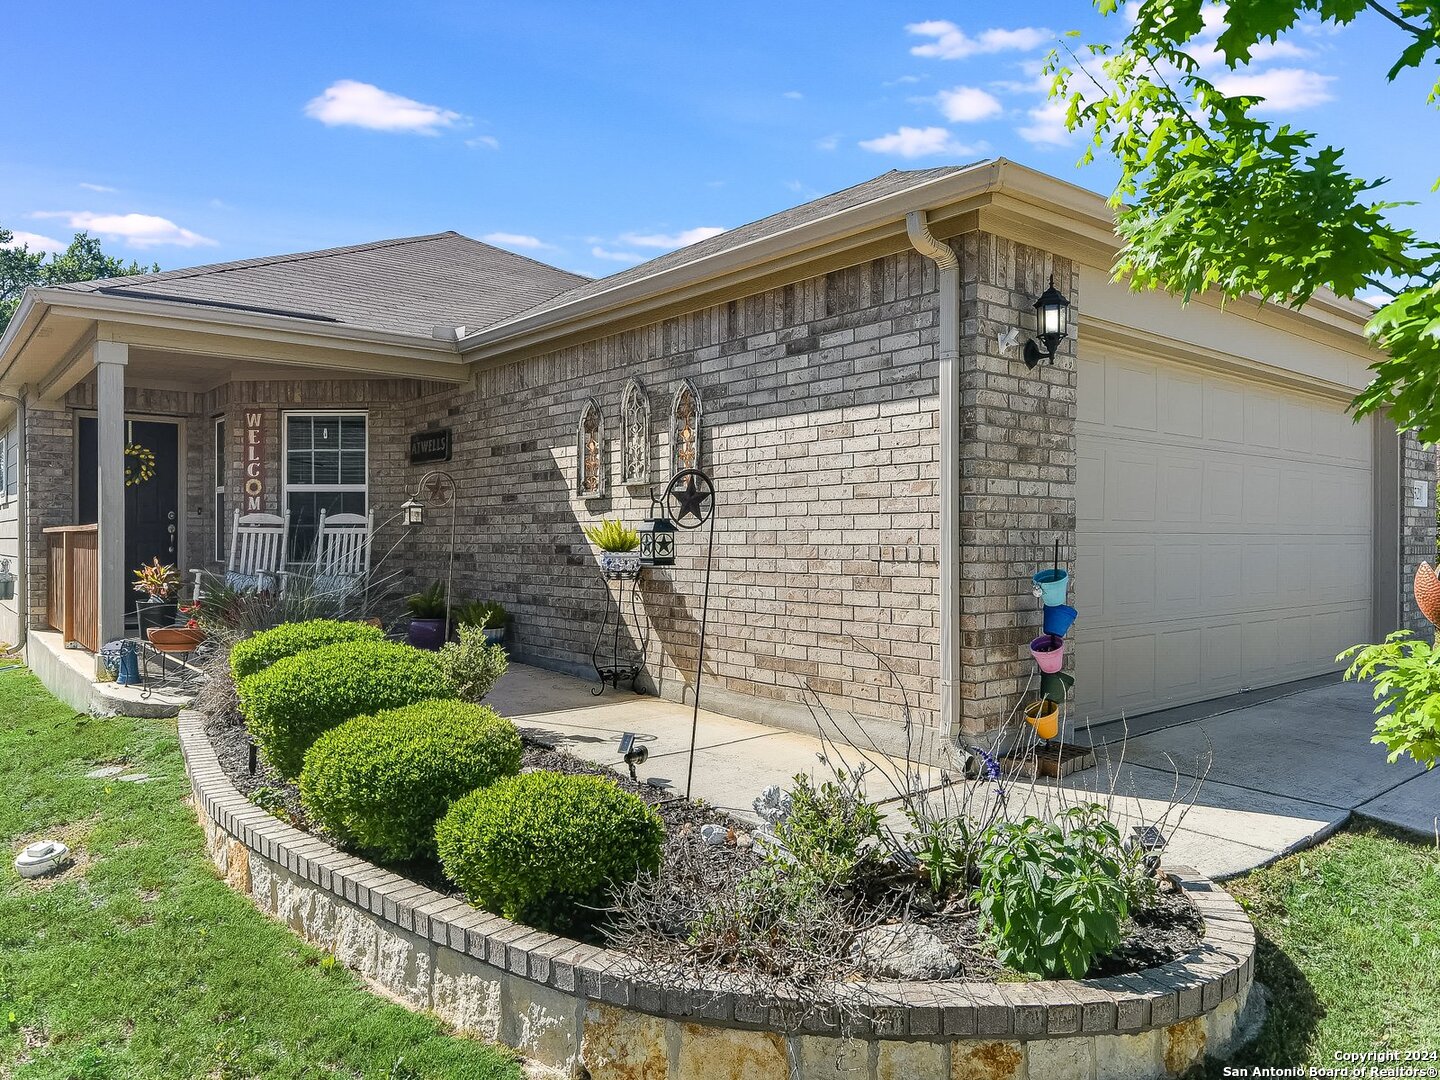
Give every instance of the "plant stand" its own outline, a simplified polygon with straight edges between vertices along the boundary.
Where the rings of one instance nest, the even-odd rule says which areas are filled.
[[[601,570],[606,582],[607,599],[601,623],[597,631],[592,651],[592,663],[600,684],[591,690],[597,696],[603,694],[607,683],[618,691],[621,682],[627,679],[633,692],[644,693],[636,685],[637,676],[644,668],[649,639],[649,621],[643,621],[637,609],[640,570]],[[625,649],[622,656],[621,637],[624,631],[629,641],[638,642],[638,650]],[[627,591],[629,595],[629,627],[627,623],[625,603]],[[602,656],[608,631],[609,657]],[[617,591],[610,588],[611,582],[619,584]]]

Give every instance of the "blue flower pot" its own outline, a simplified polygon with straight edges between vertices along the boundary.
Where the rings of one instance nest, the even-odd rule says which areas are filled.
[[[1047,607],[1064,605],[1068,589],[1069,576],[1066,570],[1055,568],[1039,571],[1032,578],[1034,595],[1040,596]]]
[[[1079,614],[1075,608],[1067,605],[1052,606],[1048,605],[1044,607],[1043,633],[1061,637],[1065,637]]]

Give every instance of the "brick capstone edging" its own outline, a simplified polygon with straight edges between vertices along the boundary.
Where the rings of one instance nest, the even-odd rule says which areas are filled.
[[[227,779],[203,730],[203,716],[190,710],[179,717],[179,738],[209,854],[227,883],[387,994],[416,1009],[429,1010],[461,1030],[507,1044],[565,1076],[605,1078],[854,1077],[865,1080],[995,1077],[1010,1080],[1140,1080],[1181,1074],[1204,1055],[1228,1052],[1253,979],[1255,940],[1252,924],[1226,892],[1192,871],[1171,869],[1205,920],[1203,941],[1187,958],[1141,972],[1101,980],[998,983],[857,983],[855,1001],[860,1021],[842,1038],[832,1010],[809,1010],[801,1030],[791,1030],[786,1002],[734,990],[679,990],[647,982],[636,958],[524,927],[409,881],[279,821],[246,800]]]

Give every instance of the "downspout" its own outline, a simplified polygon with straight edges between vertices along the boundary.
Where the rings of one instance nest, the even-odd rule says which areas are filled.
[[[16,575],[15,590],[15,599],[17,614],[17,638],[10,653],[18,653],[23,647],[27,638],[29,616],[27,557],[28,524],[26,510],[28,470],[27,415],[26,403],[23,397],[0,393],[0,400],[11,402],[17,406],[16,438],[20,441],[16,459],[20,475],[17,485],[17,540],[18,554],[13,571]]]
[[[909,211],[906,218],[907,235],[915,250],[933,261],[937,267],[939,312],[938,387],[940,420],[939,441],[939,605],[940,629],[939,715],[952,746],[963,737],[963,702],[960,692],[963,599],[959,585],[963,558],[961,530],[960,355],[960,265],[954,250],[931,235],[924,210]]]

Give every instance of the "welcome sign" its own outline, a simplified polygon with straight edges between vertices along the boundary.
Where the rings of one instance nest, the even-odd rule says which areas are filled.
[[[245,514],[263,512],[264,480],[264,463],[266,455],[266,436],[265,413],[261,410],[248,410],[244,413],[243,446],[244,485],[243,490]]]

